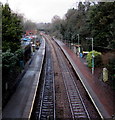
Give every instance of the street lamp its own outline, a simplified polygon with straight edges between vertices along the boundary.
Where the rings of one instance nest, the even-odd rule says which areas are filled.
[[[78,38],[78,57],[80,52],[79,41],[79,34],[77,34]]]
[[[78,46],[79,44],[79,34],[77,34],[78,38]]]
[[[87,39],[91,39],[92,41],[92,74],[94,74],[94,59],[93,46],[93,40],[94,42],[93,38],[85,38]]]

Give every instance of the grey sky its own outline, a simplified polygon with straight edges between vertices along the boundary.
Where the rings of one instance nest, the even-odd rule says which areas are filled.
[[[8,1],[10,7],[13,11],[24,14],[24,16],[28,19],[30,19],[35,22],[51,22],[52,17],[55,15],[57,15],[61,17],[62,18],[69,8],[75,7],[77,1],[78,2],[80,1],[78,0],[0,0],[3,4],[7,2]]]

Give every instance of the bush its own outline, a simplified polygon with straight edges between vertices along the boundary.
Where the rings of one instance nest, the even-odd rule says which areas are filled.
[[[14,93],[14,88],[15,88],[19,80],[17,79],[16,79],[20,73],[21,69],[19,65],[19,60],[22,59],[22,50],[20,49],[18,50],[14,53],[13,53],[9,50],[7,51],[2,53],[2,94],[3,104],[2,102],[3,106],[4,106],[8,100],[12,93],[13,91]],[[6,85],[7,83],[7,87],[6,89]]]
[[[24,54],[24,53],[23,49],[18,49],[15,53],[16,57],[20,60],[19,61],[23,60]]]
[[[14,53],[16,51],[20,48],[20,44],[15,42],[9,42],[3,41],[2,44],[2,51],[5,52],[10,49],[10,51]]]
[[[8,70],[8,72],[13,68],[14,68],[18,60],[17,56],[16,56],[12,53],[9,51],[2,53],[2,62],[3,70]]]
[[[89,66],[91,69],[92,65],[92,52],[94,55],[94,66],[97,67],[101,66],[102,64],[102,60],[101,53],[96,51],[92,51],[88,53],[86,59],[88,64],[88,68]]]
[[[107,67],[109,74],[109,80],[111,85],[115,90],[115,58],[114,57],[109,59],[109,64],[108,62]]]

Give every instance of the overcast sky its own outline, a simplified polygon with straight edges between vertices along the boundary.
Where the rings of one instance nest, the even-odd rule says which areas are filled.
[[[57,15],[61,17],[62,18],[69,8],[72,8],[76,6],[76,2],[79,2],[79,0],[0,0],[3,4],[7,2],[8,1],[10,7],[13,11],[24,14],[27,19],[30,19],[35,22],[51,22],[51,18],[52,19],[54,15]]]

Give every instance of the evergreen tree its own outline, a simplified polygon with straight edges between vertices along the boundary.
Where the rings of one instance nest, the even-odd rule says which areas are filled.
[[[12,12],[8,4],[4,4],[6,5],[2,6],[2,35],[3,47],[3,51],[6,51],[7,49],[11,49],[12,52],[16,51],[20,46],[20,40],[22,33],[22,28],[21,21],[17,14],[13,13]]]
[[[115,38],[114,34],[114,30],[115,31],[113,26],[115,25],[115,19],[114,21],[115,15],[114,13],[115,9],[115,2],[101,2],[99,3],[93,7],[94,8],[90,11],[90,15],[89,17],[90,25],[89,23],[90,27],[91,33],[95,40],[95,45],[98,46],[107,47],[111,46],[111,45],[114,40],[115,43],[114,38]]]

